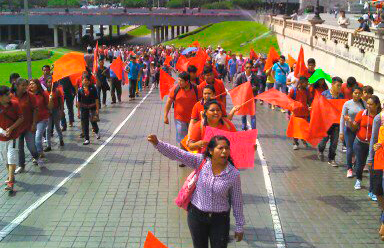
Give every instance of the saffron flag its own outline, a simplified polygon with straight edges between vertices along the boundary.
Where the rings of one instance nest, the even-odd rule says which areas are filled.
[[[255,115],[255,105],[253,92],[251,83],[250,82],[246,82],[246,83],[240,85],[229,91],[234,106],[241,106],[239,110],[234,114],[238,115]]]
[[[304,51],[302,46],[301,46],[299,54],[297,64],[296,62],[296,67],[294,73],[294,74],[296,78],[305,77],[309,78],[310,76],[308,69],[305,64],[304,57]]]
[[[175,67],[177,69],[175,70],[182,71],[187,71],[188,66],[188,62],[189,62],[187,58],[183,55],[181,55],[178,60]]]
[[[165,61],[164,60],[164,65],[169,66],[170,66],[170,63],[172,59],[172,56],[167,55]]]
[[[176,80],[162,69],[160,69],[160,78],[159,82],[160,92],[160,97],[163,101],[164,96],[169,94],[170,89],[173,87],[175,81]]]
[[[250,55],[249,55],[251,60],[257,59],[258,58],[256,53],[255,52],[253,48],[251,48],[250,51]]]
[[[53,82],[56,82],[61,79],[72,75],[84,72],[86,69],[86,64],[83,53],[75,52],[71,52],[64,55],[60,58],[54,62],[54,69],[52,79]]]
[[[149,231],[147,235],[146,240],[144,244],[144,248],[167,248],[164,244],[159,241],[152,233],[152,232]]]
[[[309,128],[309,123],[306,119],[298,117],[297,117],[294,115],[292,115],[289,122],[286,134],[287,136],[288,137],[300,139],[306,139],[308,138]]]
[[[374,164],[373,166],[374,170],[383,170],[384,168],[384,149],[382,145],[375,153],[374,160]],[[384,126],[381,126],[379,130],[378,141],[380,144],[384,145]]]
[[[294,101],[285,94],[273,88],[260,94],[255,97],[255,98],[269,103],[273,105],[276,105],[282,108],[286,109],[291,110],[292,106],[292,105]]]
[[[189,61],[187,67],[190,65],[194,65],[197,69],[197,75],[201,75],[203,72],[204,67],[206,63],[206,61],[208,57],[208,55],[203,49],[199,48],[196,54],[196,56],[189,58]]]
[[[270,47],[270,48],[266,62],[264,67],[264,71],[266,71],[273,67],[275,61],[278,60],[279,60],[280,56],[279,55],[275,49],[274,47]]]
[[[98,68],[98,54],[99,50],[98,46],[98,42],[97,40],[96,46],[94,52],[94,56],[93,67],[92,72],[95,76]]]
[[[287,62],[291,69],[293,66],[293,65],[297,63],[297,61],[289,54],[288,53],[288,58]]]
[[[122,80],[123,76],[123,68],[124,64],[121,58],[121,56],[118,57],[118,58],[114,60],[112,64],[110,66],[110,70],[111,70],[115,73],[116,77],[120,80]]]
[[[199,151],[197,150],[194,151],[190,150],[187,144],[188,139],[188,135],[186,135],[182,141],[180,143],[184,149],[191,153],[197,154]]]
[[[258,130],[257,129],[253,130],[244,131],[238,132],[230,132],[214,128],[207,126],[204,137],[204,141],[210,141],[212,137],[219,135],[224,136],[229,139],[231,145],[230,150],[230,154],[233,160],[235,167],[239,169],[248,169],[254,167],[254,155],[255,151],[254,146],[256,142]]]

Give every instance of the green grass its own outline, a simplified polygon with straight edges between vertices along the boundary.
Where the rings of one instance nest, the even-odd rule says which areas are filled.
[[[11,73],[19,73],[23,78],[27,78],[28,76],[27,66],[27,62],[16,62],[14,63],[0,63],[0,85],[8,85],[9,87],[9,77]],[[52,50],[54,54],[49,59],[45,59],[36,61],[32,61],[32,76],[33,78],[37,78],[41,77],[42,73],[42,69],[41,71],[42,66],[47,64],[50,65],[52,64],[63,55],[69,52],[73,51],[73,50],[62,48],[57,48],[59,49],[54,49]]]
[[[115,34],[117,34],[117,26],[115,25],[113,25],[112,29],[112,33]],[[124,29],[130,26],[131,25],[122,25],[124,26],[120,26],[120,32]]]
[[[214,24],[206,29],[196,34],[180,39],[175,39],[164,43],[165,45],[169,45],[173,44],[177,47],[187,47],[194,41],[199,41],[200,45],[207,48],[210,45],[215,48],[219,45],[226,50],[231,50],[232,52],[241,53],[245,56],[248,56],[251,48],[253,48],[256,53],[268,53],[270,47],[274,46],[278,51],[279,49],[276,37],[273,35],[267,35],[253,41],[242,46],[240,46],[241,44],[252,40],[269,31],[267,27],[259,23],[248,21],[236,21],[232,22],[225,22]]]
[[[151,30],[149,29],[145,26],[141,26],[128,32],[129,35],[134,36],[145,36],[151,34]]]

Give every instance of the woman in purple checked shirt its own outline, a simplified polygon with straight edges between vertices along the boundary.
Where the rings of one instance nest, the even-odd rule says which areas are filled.
[[[226,248],[229,237],[229,228],[230,208],[232,207],[236,223],[235,238],[239,243],[243,238],[243,228],[244,224],[243,205],[240,175],[239,171],[235,168],[232,160],[230,156],[230,142],[225,136],[216,136],[211,139],[204,154],[193,154],[166,143],[158,140],[156,135],[148,135],[148,141],[154,145],[157,150],[165,156],[173,160],[176,160],[194,169],[198,169],[205,158],[205,163],[202,168],[188,210],[188,224],[192,237],[194,248],[208,248],[208,241],[209,239],[211,248]]]

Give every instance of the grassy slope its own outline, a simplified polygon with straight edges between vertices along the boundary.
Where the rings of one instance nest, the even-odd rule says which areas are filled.
[[[245,42],[253,39],[269,31],[267,27],[258,23],[249,21],[237,21],[235,22],[224,22],[215,24],[196,34],[180,39],[176,39],[163,43],[168,45],[173,44],[178,47],[182,46],[186,47],[194,41],[198,40],[201,46],[206,47],[210,45],[214,47],[219,45],[225,49],[230,50],[237,53],[241,53],[248,57],[250,49],[252,46],[256,52],[268,53],[270,46],[274,46],[278,50],[278,45],[276,37],[274,35],[270,35],[252,42],[242,47],[239,45]]]
[[[142,36],[149,35],[151,32],[152,31],[145,26],[141,26],[137,28],[128,32],[129,35],[134,36]]]
[[[27,63],[25,62],[18,62],[16,63],[0,63],[0,85],[9,85],[9,75],[14,72],[19,73],[22,77],[27,78],[28,74],[27,69]],[[41,70],[42,66],[47,64],[50,65],[52,64],[64,54],[72,51],[72,50],[61,48],[57,48],[59,49],[53,49],[54,53],[55,54],[48,59],[47,59],[35,61],[32,62],[32,74],[33,78],[37,78],[41,76],[42,75],[42,71]]]
[[[112,30],[113,34],[117,34],[117,26],[115,25],[113,25]],[[120,26],[120,31],[121,31],[126,28],[130,26],[131,25],[122,25],[124,26]]]

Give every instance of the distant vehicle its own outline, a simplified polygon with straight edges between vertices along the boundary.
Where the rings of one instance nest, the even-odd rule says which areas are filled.
[[[18,44],[8,44],[7,46],[6,44],[5,50],[8,50],[6,51],[11,50],[16,50],[18,48]]]

